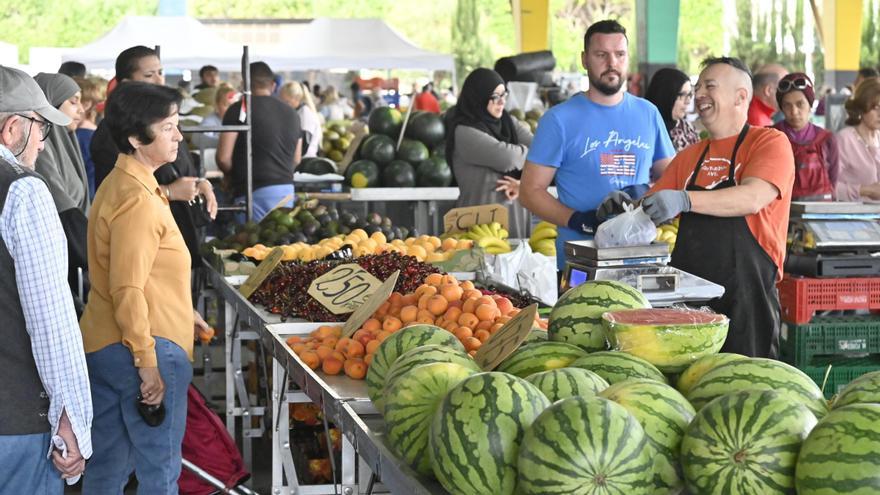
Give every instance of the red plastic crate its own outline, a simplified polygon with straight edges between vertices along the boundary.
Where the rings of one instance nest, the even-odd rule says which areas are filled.
[[[817,278],[795,277],[787,275],[778,285],[782,315],[784,320],[797,324],[808,324],[816,310],[826,310],[880,309],[880,277],[862,278]]]

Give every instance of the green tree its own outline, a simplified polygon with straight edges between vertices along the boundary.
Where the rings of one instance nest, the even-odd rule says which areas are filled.
[[[452,37],[452,50],[456,60],[456,70],[461,81],[475,68],[483,66],[492,66],[492,57],[488,47],[483,43],[480,28],[480,14],[477,8],[475,0],[457,0],[451,33]]]
[[[680,0],[680,11],[678,43],[678,67],[683,71],[689,74],[697,74],[700,69],[699,65],[702,60],[711,55],[721,55],[718,48],[723,46],[724,31],[718,27],[719,12],[722,12],[722,0]]]
[[[880,32],[877,28],[877,23],[880,22],[880,7],[880,1],[876,0],[863,0],[862,35],[861,39],[860,62],[860,67],[877,67],[880,62],[880,53],[878,45],[880,42]]]

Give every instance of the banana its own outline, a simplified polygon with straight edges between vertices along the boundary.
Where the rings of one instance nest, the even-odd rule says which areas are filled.
[[[498,232],[498,237],[502,239],[506,239],[509,238],[509,233],[506,229],[502,228],[500,228]]]
[[[530,238],[530,242],[536,242],[540,241],[544,239],[555,239],[558,234],[556,228],[542,227],[538,227],[532,234]]]
[[[534,250],[540,251],[550,249],[555,249],[555,239],[544,239],[531,244]]]
[[[488,223],[487,227],[490,233],[495,236],[497,237],[501,237],[499,234],[502,227],[500,223],[498,222],[493,222],[489,224]]]
[[[500,247],[507,247],[509,250],[510,246],[509,243],[499,238],[495,237],[486,237],[478,241],[479,246],[483,248]]]
[[[470,227],[470,232],[474,234],[479,238],[486,237],[494,237],[490,230],[489,230],[487,226],[483,225],[474,225]],[[473,240],[478,240],[477,238]]]
[[[502,254],[511,252],[511,248],[508,244],[507,246],[494,246],[486,248],[486,252],[497,255],[498,254]]]

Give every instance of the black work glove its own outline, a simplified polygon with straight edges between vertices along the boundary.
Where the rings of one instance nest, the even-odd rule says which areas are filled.
[[[603,222],[608,219],[624,212],[624,205],[630,204],[631,205],[633,201],[630,195],[623,191],[611,191],[605,198],[597,209],[596,214],[599,223]]]
[[[596,228],[600,222],[597,217],[597,210],[590,210],[588,211],[575,211],[569,219],[567,224],[568,228],[580,233],[591,235],[595,233]]]

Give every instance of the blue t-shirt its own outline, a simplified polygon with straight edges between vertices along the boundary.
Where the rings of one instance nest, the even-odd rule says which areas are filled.
[[[595,210],[610,192],[632,185],[649,183],[651,166],[656,161],[672,157],[675,152],[662,118],[654,105],[646,100],[627,93],[619,104],[612,106],[597,105],[582,93],[550,109],[541,119],[527,157],[533,163],[556,168],[555,180],[560,202],[577,211]],[[557,262],[559,269],[563,268],[565,240],[586,239],[585,235],[560,226],[557,242]]]

